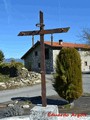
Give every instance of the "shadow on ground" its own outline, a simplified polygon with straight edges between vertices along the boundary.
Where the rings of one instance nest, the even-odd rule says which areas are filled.
[[[19,97],[11,98],[11,100],[25,101],[31,101],[33,105],[34,104],[42,104],[42,100],[41,96],[37,96],[35,97]],[[67,101],[63,100],[53,99],[47,98],[47,104],[50,105],[64,105],[68,103]]]

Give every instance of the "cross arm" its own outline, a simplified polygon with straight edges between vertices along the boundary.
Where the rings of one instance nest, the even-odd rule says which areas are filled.
[[[67,27],[65,28],[61,28],[51,29],[43,30],[39,31],[41,30],[31,31],[22,31],[17,35],[20,36],[28,36],[35,35],[48,34],[59,33],[63,33],[67,32],[70,28],[71,27]]]

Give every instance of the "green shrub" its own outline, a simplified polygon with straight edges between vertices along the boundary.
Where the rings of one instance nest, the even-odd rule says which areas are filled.
[[[10,65],[10,67],[14,67],[18,69],[23,67],[24,65],[20,62],[11,62]]]
[[[4,75],[9,75],[10,77],[14,77],[18,76],[18,72],[24,65],[22,63],[18,62],[5,63],[1,62],[3,63],[0,63],[0,73]]]
[[[2,63],[4,62],[0,63],[0,73],[5,74],[3,75],[8,75],[9,73],[10,67],[9,63]]]
[[[7,75],[0,74],[0,82],[6,82],[10,80],[9,76]]]
[[[10,77],[17,77],[18,76],[18,72],[23,66],[23,64],[19,62],[11,62],[10,65]]]
[[[55,90],[59,95],[60,96],[65,99],[69,101],[70,102],[78,98],[82,95],[82,81],[81,66],[81,61],[80,56],[77,50],[73,48],[62,48],[58,55],[57,54],[56,65],[56,69],[55,80],[53,84],[53,86]]]

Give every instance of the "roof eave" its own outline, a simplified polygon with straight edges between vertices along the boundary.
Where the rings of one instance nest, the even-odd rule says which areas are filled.
[[[38,42],[36,43],[24,54],[21,58],[22,59],[24,59],[34,48],[40,44],[40,41],[36,41]]]

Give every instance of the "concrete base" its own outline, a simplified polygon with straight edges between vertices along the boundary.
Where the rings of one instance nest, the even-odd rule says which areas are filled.
[[[18,116],[14,117],[9,117],[0,119],[1,120],[30,120],[29,116]]]
[[[35,107],[31,109],[30,113],[31,114],[27,116],[23,116],[11,117],[9,119],[9,117],[1,119],[0,120],[90,120],[90,116],[83,114],[85,113],[80,114],[76,114],[72,113],[74,114],[64,113],[58,113],[58,107],[54,105],[48,105],[45,107],[39,106],[35,106]]]
[[[58,107],[55,105],[48,105],[45,107],[39,106],[35,106],[32,110],[31,108],[30,115],[30,120],[58,120],[58,117],[56,116],[51,115],[52,113],[57,114],[58,114]]]

